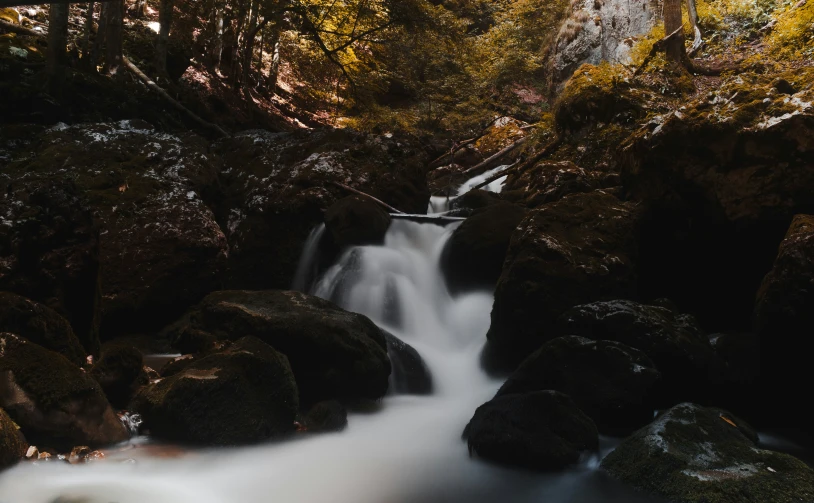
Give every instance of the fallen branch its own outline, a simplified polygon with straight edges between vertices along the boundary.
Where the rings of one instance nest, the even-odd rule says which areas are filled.
[[[480,189],[488,185],[506,175],[513,168],[518,165],[519,161],[507,166],[499,172],[482,182],[472,187],[469,191]]]
[[[47,36],[47,33],[34,30],[17,25],[11,23],[4,20],[0,20],[0,28],[13,33],[29,36],[38,37],[43,37]]]
[[[483,128],[480,134],[473,138],[464,141],[453,146],[450,150],[431,162],[428,166],[431,170],[442,166],[445,159],[454,155],[458,151],[467,146],[477,141],[484,136],[485,136],[489,128],[497,122],[500,118],[500,115],[491,120],[487,126]]]
[[[367,198],[389,210],[390,212],[399,214],[403,214],[405,213],[391,206],[377,198],[341,183],[337,182],[330,182],[334,185],[338,187],[348,191],[354,194]]]
[[[480,171],[484,171],[495,162],[516,149],[527,141],[528,137],[523,137],[480,163],[466,170],[459,175],[462,176],[477,175]]]
[[[123,57],[122,61],[126,68],[133,73],[151,89],[156,92],[169,102],[177,109],[185,113],[191,118],[203,126],[217,133],[222,136],[230,136],[227,132],[217,125],[204,120],[172,97],[132,63],[127,57]]]

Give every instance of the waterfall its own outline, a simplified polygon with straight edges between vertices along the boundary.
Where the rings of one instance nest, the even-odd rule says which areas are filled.
[[[490,170],[489,170],[466,181],[455,191],[455,194],[448,197],[442,196],[431,196],[428,208],[428,213],[444,213],[450,210],[450,203],[456,198],[464,194],[509,166],[510,165],[502,165]],[[483,190],[497,193],[501,192],[508,175],[504,175],[481,188]]]

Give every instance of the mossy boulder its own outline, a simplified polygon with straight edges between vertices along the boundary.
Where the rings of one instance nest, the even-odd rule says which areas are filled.
[[[654,362],[662,377],[652,395],[660,406],[670,406],[678,402],[690,400],[709,401],[714,395],[715,387],[721,383],[724,375],[724,366],[715,353],[706,335],[700,328],[693,317],[659,306],[652,306],[624,300],[603,301],[577,306],[565,312],[558,321],[557,333],[577,335],[595,340],[606,340],[619,342],[643,352]]]
[[[144,362],[142,353],[133,346],[123,345],[108,345],[103,350],[100,358],[91,369],[91,375],[101,386],[111,404],[121,409],[125,409],[136,391],[141,385],[146,384],[147,379],[143,375]]]
[[[682,403],[665,412],[651,424],[643,428],[627,439],[602,461],[601,467],[612,476],[640,490],[681,503],[740,503],[744,501],[759,503],[787,503],[814,500],[814,472],[803,462],[789,455],[761,449],[756,445],[757,435],[747,424],[723,410],[702,407],[689,403]]]
[[[322,400],[333,399],[353,401],[362,399],[375,400],[386,394],[391,367],[388,359],[384,333],[368,317],[346,311],[325,300],[298,292],[284,291],[219,291],[211,294],[167,331],[167,336],[173,339],[183,339],[189,331],[210,334],[214,340],[234,340],[250,334],[262,340],[287,356],[296,379],[300,394],[300,401],[306,406]]]
[[[628,434],[651,421],[655,407],[652,394],[661,375],[650,359],[642,352],[620,343],[611,341],[595,341],[575,336],[566,336],[551,340],[530,356],[515,370],[499,390],[497,396],[543,390],[554,390],[569,395],[581,410],[592,419],[601,433],[615,435]]]
[[[527,393],[499,396],[479,407],[464,430],[463,437],[467,441],[470,451],[489,461],[538,470],[558,470],[577,462],[583,452],[598,449],[598,434],[595,426],[589,417],[585,415],[567,395],[554,391],[536,391]]]
[[[391,218],[389,213],[380,205],[368,199],[364,199],[358,196],[350,196],[339,200],[327,209],[325,215],[325,224],[332,237],[334,242],[338,247],[343,248],[354,246],[383,244],[386,232],[390,225]]]
[[[531,211],[514,232],[495,294],[488,339],[487,355],[494,365],[514,366],[545,342],[557,336],[553,330],[557,318],[570,307],[590,302],[636,296],[636,269],[638,212],[636,207],[602,191],[571,195]]]
[[[21,428],[27,439],[33,444],[61,449],[69,449],[76,445],[103,446],[123,441],[129,438],[127,430],[111,408],[99,384],[86,373],[60,354],[50,351],[13,334],[3,332],[0,336],[0,392],[0,405]]]
[[[61,354],[77,366],[82,366],[86,364],[86,354],[84,349],[67,321],[55,311],[39,303],[9,292],[0,292],[0,332],[8,332],[17,334],[34,343]]]
[[[337,401],[333,400],[315,403],[308,411],[305,418],[305,425],[308,432],[335,432],[344,430],[347,426],[347,411],[343,405]]]
[[[619,176],[611,172],[583,169],[570,162],[543,162],[521,172],[510,174],[504,185],[502,196],[507,200],[519,203],[529,208],[535,208],[545,204],[557,201],[570,194],[579,193],[585,193],[600,189],[608,189],[620,184]]]
[[[67,319],[86,352],[98,355],[100,318],[99,251],[99,230],[92,208],[77,185],[65,176],[52,171],[49,175],[43,175],[23,169],[18,171],[11,160],[16,154],[9,153],[5,160],[10,162],[0,172],[0,183],[7,188],[6,197],[0,199],[0,283],[0,289],[16,293],[45,305]],[[60,169],[64,160],[49,166],[50,171]],[[74,349],[68,358],[76,358]]]
[[[7,468],[15,464],[19,461],[24,458],[28,446],[22,434],[18,429],[16,425],[4,410],[0,408],[0,470]]]
[[[455,230],[442,251],[441,266],[449,290],[453,293],[478,289],[492,290],[500,276],[503,265],[512,235],[527,213],[523,207],[508,203],[498,203],[486,206],[476,211],[459,226]]]
[[[133,408],[142,415],[145,427],[156,437],[177,442],[217,446],[249,444],[286,436],[295,430],[294,424],[298,411],[297,388],[286,357],[255,337],[243,337],[224,350],[207,356],[191,364],[180,372],[141,389],[134,399]]]

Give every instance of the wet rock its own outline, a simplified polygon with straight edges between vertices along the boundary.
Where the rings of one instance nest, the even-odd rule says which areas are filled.
[[[325,214],[325,224],[332,237],[335,244],[341,248],[354,246],[382,244],[391,220],[390,214],[379,205],[367,199],[355,196],[351,196],[339,200],[328,208]]]
[[[500,275],[512,235],[527,213],[524,208],[508,203],[499,203],[490,205],[476,211],[455,230],[446,245],[441,258],[442,270],[451,293],[479,289],[492,290]]]
[[[255,337],[243,337],[223,351],[202,358],[180,372],[141,389],[134,399],[133,408],[142,415],[145,427],[156,437],[172,441],[206,445],[235,445],[253,443],[284,436],[293,432],[298,409],[297,388],[286,357]]]
[[[305,420],[307,431],[312,432],[335,432],[344,430],[347,426],[347,411],[343,405],[335,400],[319,402],[311,407],[306,416]]]
[[[30,442],[60,449],[68,449],[75,445],[103,446],[126,440],[130,436],[111,408],[99,384],[86,373],[61,355],[48,350],[10,333],[2,333],[0,340],[0,405],[19,426]]]
[[[27,164],[26,160],[15,164],[10,158],[0,177],[0,182],[5,188],[6,197],[0,199],[0,283],[0,289],[17,293],[47,306],[68,320],[85,351],[97,355],[99,348],[100,299],[99,270],[99,231],[90,206],[75,183],[54,172],[41,176],[33,169],[15,169],[20,164]],[[49,166],[51,170],[60,170],[64,159]]]
[[[225,266],[228,249],[226,239],[205,201],[217,192],[219,168],[207,152],[204,140],[194,135],[177,136],[159,132],[143,121],[122,121],[113,123],[84,124],[72,126],[59,124],[46,131],[30,149],[19,152],[3,172],[12,187],[21,180],[57,180],[69,177],[86,198],[99,223],[103,324],[107,334],[154,329],[173,319],[216,287],[219,273]]]
[[[600,189],[605,189],[619,185],[620,181],[618,175],[608,172],[583,169],[570,162],[543,162],[519,173],[509,175],[504,185],[502,193],[505,199],[521,204],[529,208],[535,208],[547,203],[558,201],[567,195],[577,193],[585,193]]]
[[[28,447],[24,437],[15,424],[2,408],[0,408],[0,470],[7,468],[15,464],[24,458]]]
[[[628,434],[652,420],[654,407],[653,393],[660,374],[650,359],[643,353],[626,345],[611,341],[593,341],[582,337],[568,336],[551,340],[526,359],[501,387],[497,396],[543,390],[554,390],[569,395],[580,409],[592,419],[601,433],[613,435]]]
[[[101,358],[96,362],[91,370],[91,375],[101,386],[105,394],[112,405],[120,409],[126,408],[137,389],[147,381],[146,377],[142,378],[144,363],[142,353],[136,347],[112,345],[103,349]]]
[[[469,450],[482,458],[499,463],[540,470],[555,470],[576,463],[583,452],[598,449],[598,435],[595,425],[574,403],[567,395],[553,391],[536,391],[528,393],[499,396],[479,407],[464,431],[463,436],[468,442]]]
[[[569,195],[559,201],[545,205],[529,213],[514,232],[501,275],[497,285],[488,338],[487,358],[505,365],[514,366],[545,342],[557,335],[553,330],[557,317],[570,307],[594,301],[635,296],[637,275],[635,267],[638,215],[635,206],[620,201],[615,197],[600,190],[590,193]]]
[[[17,334],[34,343],[61,354],[78,366],[85,366],[87,354],[67,321],[55,311],[41,304],[9,292],[0,292],[0,332],[9,332]]]
[[[426,160],[422,151],[408,140],[356,133],[346,130],[304,130],[292,133],[273,134],[257,130],[243,132],[213,144],[213,151],[223,159],[224,168],[219,178],[224,198],[218,206],[218,219],[226,233],[230,247],[229,273],[226,287],[240,289],[290,288],[303,246],[312,228],[323,221],[323,212],[341,198],[348,196],[348,191],[335,186],[334,182],[345,184],[375,197],[407,213],[425,213],[429,200],[426,178]]]
[[[698,503],[706,502],[739,503],[745,501],[780,503],[811,501],[814,497],[814,472],[803,462],[789,455],[760,449],[756,445],[757,436],[749,426],[725,411],[685,403],[674,407],[626,440],[602,461],[602,468],[613,476],[636,488],[677,502]]]
[[[459,211],[467,211],[478,210],[494,204],[501,203],[501,198],[499,194],[493,192],[480,189],[476,189],[468,191],[460,196],[450,201],[452,209]]]
[[[412,347],[388,332],[384,331],[386,339],[388,356],[390,360],[392,369],[390,380],[390,390],[399,394],[411,394],[422,395],[432,393],[433,387],[432,376],[418,352]]]
[[[641,351],[651,359],[663,376],[653,393],[659,405],[668,406],[688,399],[707,401],[714,395],[714,385],[720,384],[724,371],[723,364],[717,357],[708,339],[691,315],[683,315],[661,307],[645,305],[630,301],[621,300],[592,303],[575,307],[565,312],[559,320],[558,333],[576,335],[596,340],[616,341]]]
[[[386,394],[391,366],[387,357],[385,335],[375,324],[364,316],[346,311],[325,300],[297,292],[281,291],[221,291],[209,295],[183,318],[167,330],[167,336],[176,339],[182,339],[188,330],[207,332],[216,340],[234,340],[248,334],[254,335],[287,356],[297,381],[300,393],[300,401],[305,405],[328,399],[355,400],[364,399],[375,400]]]

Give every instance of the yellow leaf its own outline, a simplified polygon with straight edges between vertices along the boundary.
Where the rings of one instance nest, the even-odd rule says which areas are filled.
[[[737,428],[737,426],[733,421],[726,417],[722,415],[721,414],[720,418],[732,426]]]

